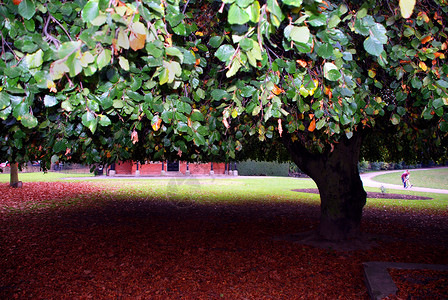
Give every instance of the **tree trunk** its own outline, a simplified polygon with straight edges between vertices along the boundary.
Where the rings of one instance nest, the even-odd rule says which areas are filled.
[[[283,141],[297,166],[315,181],[319,189],[321,200],[321,213],[319,233],[324,239],[333,240],[343,240],[353,238],[359,236],[363,208],[366,202],[366,194],[359,174],[358,167],[359,155],[361,146],[362,134],[357,131],[350,140],[344,136],[339,142],[334,144],[332,149],[329,149],[322,153],[311,153],[298,141],[293,142],[290,138],[285,137]]]
[[[19,181],[18,174],[18,163],[10,163],[10,186],[15,188],[20,187],[22,187],[22,182]]]

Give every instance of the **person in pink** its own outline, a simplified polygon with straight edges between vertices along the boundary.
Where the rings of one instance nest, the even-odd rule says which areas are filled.
[[[405,189],[406,187],[407,189],[407,184],[409,180],[410,173],[409,170],[406,170],[401,176],[402,181]]]

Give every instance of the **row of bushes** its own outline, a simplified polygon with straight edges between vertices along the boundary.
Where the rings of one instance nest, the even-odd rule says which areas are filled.
[[[289,176],[290,167],[290,163],[280,163],[274,162],[258,161],[249,160],[237,163],[238,174],[244,176],[282,176],[286,177]]]
[[[237,164],[238,174],[244,176],[276,176],[307,177],[294,163],[283,163],[259,161],[248,160]],[[395,163],[360,161],[358,164],[359,173],[363,173],[369,171],[394,170],[411,169],[426,167],[433,167],[438,165],[434,163],[408,165],[403,162]]]
[[[425,167],[433,167],[437,165],[434,163],[429,163],[424,165],[422,164],[414,164],[410,165],[406,164],[403,162],[396,163],[378,162],[373,162],[363,161],[358,163],[358,168],[360,173],[363,173],[369,171],[395,170],[410,169],[415,169]]]

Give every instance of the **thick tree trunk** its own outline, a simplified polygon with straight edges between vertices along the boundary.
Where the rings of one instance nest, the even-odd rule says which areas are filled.
[[[10,186],[16,188],[18,187],[22,187],[22,183],[23,182],[19,181],[18,174],[18,163],[10,163]]]
[[[319,189],[321,200],[321,210],[320,227],[319,232],[322,237],[329,240],[343,240],[353,238],[359,236],[363,208],[366,202],[366,196],[358,169],[358,163],[362,137],[360,133],[355,133],[351,139],[343,138],[331,149],[319,154],[310,153],[299,141],[294,142],[286,136],[283,141],[297,166],[315,181]]]

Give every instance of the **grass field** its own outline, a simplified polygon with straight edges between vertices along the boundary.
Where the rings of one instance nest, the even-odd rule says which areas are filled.
[[[418,170],[410,170],[410,180],[413,186],[441,189],[448,189],[448,168],[439,168],[441,169]],[[374,180],[380,182],[393,184],[402,185],[401,177],[402,171],[398,172],[392,172],[387,174],[381,175],[374,177]]]
[[[296,201],[307,204],[314,205],[320,205],[320,199],[319,194],[299,193],[292,190],[297,189],[313,189],[317,187],[311,179],[303,179],[279,177],[229,178],[200,178],[190,177],[186,178],[144,179],[133,178],[121,179],[94,179],[93,174],[70,174],[50,172],[46,173],[20,173],[19,178],[25,183],[30,182],[77,181],[76,177],[82,177],[87,181],[91,181],[99,187],[108,186],[112,197],[168,201],[180,206],[187,206],[199,204],[224,204],[229,203],[234,204],[251,202],[256,203],[272,203]],[[421,210],[442,211],[447,209],[448,195],[415,192],[411,190],[386,190],[390,194],[404,194],[430,197],[434,199],[429,201],[412,200],[368,199],[366,208],[383,208],[403,210]],[[423,182],[433,181],[438,183],[431,186],[438,188],[446,187],[447,176],[444,175],[448,170],[439,169],[430,171],[411,171],[411,178],[417,177]],[[400,184],[396,179],[400,173],[392,173],[379,177],[386,182],[390,178]],[[9,182],[9,174],[0,174],[0,182]],[[365,187],[366,191],[373,192],[380,192],[379,188]],[[434,177],[445,177],[438,181],[431,179]],[[85,179],[90,176],[92,180]],[[73,179],[67,180],[68,176]]]

